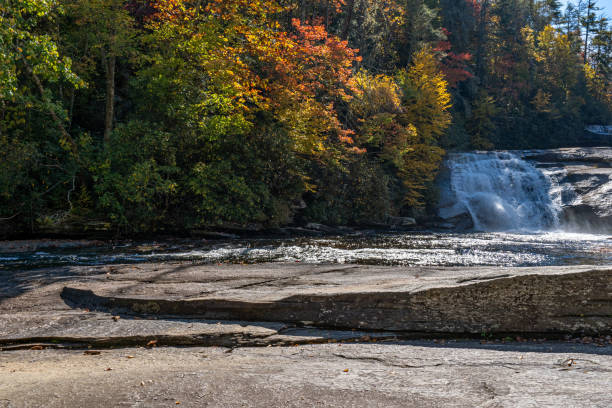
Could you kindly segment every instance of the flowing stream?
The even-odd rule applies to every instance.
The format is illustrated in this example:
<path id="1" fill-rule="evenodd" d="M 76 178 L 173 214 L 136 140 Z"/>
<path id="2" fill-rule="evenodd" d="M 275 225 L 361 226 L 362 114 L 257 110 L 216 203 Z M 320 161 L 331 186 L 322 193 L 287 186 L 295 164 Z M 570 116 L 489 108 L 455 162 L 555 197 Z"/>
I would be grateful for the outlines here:
<path id="1" fill-rule="evenodd" d="M 530 234 L 508 233 L 455 233 L 433 232 L 398 233 L 366 232 L 348 235 L 315 238 L 228 240 L 230 241 L 177 240 L 158 242 L 127 242 L 114 246 L 108 245 L 77 250 L 73 249 L 0 254 L 0 268 L 27 268 L 51 266 L 88 265 L 123 263 L 187 261 L 200 264 L 283 262 L 321 263 L 347 263 L 416 266 L 481 266 L 488 265 L 511 266 L 565 265 L 581 264 L 602 265 L 612 264 L 612 238 L 602 235 L 563 233 Z"/>
<path id="2" fill-rule="evenodd" d="M 227 263 L 295 262 L 312 263 L 346 263 L 417 266 L 524 266 L 584 264 L 612 265 L 612 232 L 608 226 L 612 216 L 612 148 L 581 149 L 574 148 L 545 151 L 524 151 L 540 160 L 524 160 L 517 152 L 452 153 L 446 161 L 446 173 L 440 183 L 441 196 L 439 214 L 456 232 L 435 230 L 427 231 L 402 232 L 357 230 L 345 235 L 320 237 L 211 240 L 199 239 L 176 239 L 144 242 L 126 241 L 78 249 L 45 249 L 27 252 L 0 252 L 0 269 L 11 269 L 77 265 L 92 265 L 116 263 L 163 262 L 183 261 L 206 264 Z M 562 216 L 572 205 L 592 216 L 591 224 L 599 227 L 600 234 L 568 232 L 568 224 L 562 222 Z M 454 219 L 469 221 L 469 228 L 459 233 L 457 224 L 449 224 Z M 579 218 L 577 225 L 587 225 Z"/>

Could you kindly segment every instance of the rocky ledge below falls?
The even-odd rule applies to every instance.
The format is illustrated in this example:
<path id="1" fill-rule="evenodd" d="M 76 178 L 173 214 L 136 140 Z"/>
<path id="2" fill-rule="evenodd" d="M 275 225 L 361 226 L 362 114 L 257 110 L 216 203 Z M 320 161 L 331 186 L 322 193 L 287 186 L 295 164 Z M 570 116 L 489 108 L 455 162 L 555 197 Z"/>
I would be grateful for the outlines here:
<path id="1" fill-rule="evenodd" d="M 226 346 L 292 344 L 408 335 L 457 336 L 504 335 L 510 333 L 551 336 L 612 333 L 612 268 L 586 266 L 515 268 L 484 267 L 468 268 L 395 267 L 347 265 L 264 264 L 252 265 L 193 265 L 188 263 L 85 266 L 0 272 L 0 347 L 37 343 L 108 346 L 117 345 L 145 345 L 152 341 L 172 345 L 221 345 Z"/>
<path id="2" fill-rule="evenodd" d="M 561 192 L 561 201 L 562 211 L 560 221 L 566 230 L 581 232 L 585 231 L 605 233 L 612 233 L 612 147 L 595 147 L 593 148 L 569 148 L 549 150 L 537 150 L 520 152 L 523 159 L 535 162 L 536 167 L 543 168 L 558 175 L 556 183 Z"/>

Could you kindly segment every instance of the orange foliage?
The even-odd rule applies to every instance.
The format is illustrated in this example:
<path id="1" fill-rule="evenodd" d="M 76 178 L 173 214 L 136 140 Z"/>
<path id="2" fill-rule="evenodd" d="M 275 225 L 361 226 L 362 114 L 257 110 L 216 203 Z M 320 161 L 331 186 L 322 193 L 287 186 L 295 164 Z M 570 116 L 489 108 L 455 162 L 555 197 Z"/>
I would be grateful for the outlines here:
<path id="1" fill-rule="evenodd" d="M 207 35 L 201 31 L 201 24 L 209 24 L 217 30 L 214 47 L 206 48 L 210 61 L 207 67 L 213 77 L 219 78 L 219 83 L 234 83 L 235 99 L 244 109 L 276 112 L 277 119 L 295 132 L 300 150 L 310 153 L 323 150 L 324 141 L 333 135 L 341 143 L 352 144 L 352 130 L 344 129 L 337 116 L 335 106 L 339 101 L 348 100 L 354 89 L 352 67 L 355 62 L 359 61 L 358 50 L 350 48 L 347 43 L 328 33 L 320 21 L 306 25 L 296 18 L 292 20 L 293 33 L 289 33 L 283 30 L 276 17 L 287 9 L 274 0 L 210 0 L 202 11 L 191 2 L 184 0 L 159 0 L 155 3 L 156 11 L 152 16 L 151 25 L 158 28 L 166 24 L 173 24 L 180 27 L 192 24 L 193 28 L 189 35 L 194 37 Z M 342 6 L 343 1 L 333 1 L 334 8 Z"/>

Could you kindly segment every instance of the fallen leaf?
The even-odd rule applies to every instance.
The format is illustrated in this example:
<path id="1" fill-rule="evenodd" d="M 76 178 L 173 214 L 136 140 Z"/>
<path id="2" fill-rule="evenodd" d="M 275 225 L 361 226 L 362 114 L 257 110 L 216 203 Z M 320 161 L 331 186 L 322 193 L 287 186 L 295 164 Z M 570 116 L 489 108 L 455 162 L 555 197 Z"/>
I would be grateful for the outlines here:
<path id="1" fill-rule="evenodd" d="M 178 405 L 180 404 L 180 401 L 176 401 L 175 404 Z"/>
<path id="2" fill-rule="evenodd" d="M 94 350 L 85 350 L 83 354 L 86 355 L 100 355 L 101 353 L 100 351 Z"/>
<path id="3" fill-rule="evenodd" d="M 343 372 L 349 372 L 349 371 L 348 367 L 347 369 L 344 369 Z"/>
<path id="4" fill-rule="evenodd" d="M 106 371 L 110 371 L 113 369 L 109 367 L 104 370 Z"/>
<path id="5" fill-rule="evenodd" d="M 131 359 L 135 357 L 131 355 L 127 355 L 129 356 L 126 356 L 126 358 Z"/>
<path id="6" fill-rule="evenodd" d="M 146 345 L 146 347 L 155 347 L 157 343 L 157 340 L 153 340 L 149 341 Z"/>
<path id="7" fill-rule="evenodd" d="M 32 350 L 43 350 L 44 348 L 44 347 L 40 345 L 37 345 L 33 346 L 29 349 Z"/>

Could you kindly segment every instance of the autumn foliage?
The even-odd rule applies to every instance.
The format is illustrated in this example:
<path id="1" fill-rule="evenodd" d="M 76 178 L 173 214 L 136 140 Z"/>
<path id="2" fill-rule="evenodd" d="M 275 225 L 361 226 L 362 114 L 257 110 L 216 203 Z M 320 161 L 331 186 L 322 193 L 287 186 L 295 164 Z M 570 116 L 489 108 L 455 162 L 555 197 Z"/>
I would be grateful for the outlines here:
<path id="1" fill-rule="evenodd" d="M 208 227 L 272 227 L 294 223 L 365 224 L 384 220 L 390 215 L 431 216 L 436 200 L 433 184 L 445 150 L 560 146 L 579 142 L 585 123 L 609 123 L 611 116 L 612 34 L 607 20 L 583 9 L 562 8 L 557 1 L 411 0 L 22 0 L 0 2 L 0 220 L 6 220 L 6 231 L 30 232 L 92 222 L 118 234 L 157 231 L 182 231 Z"/>

